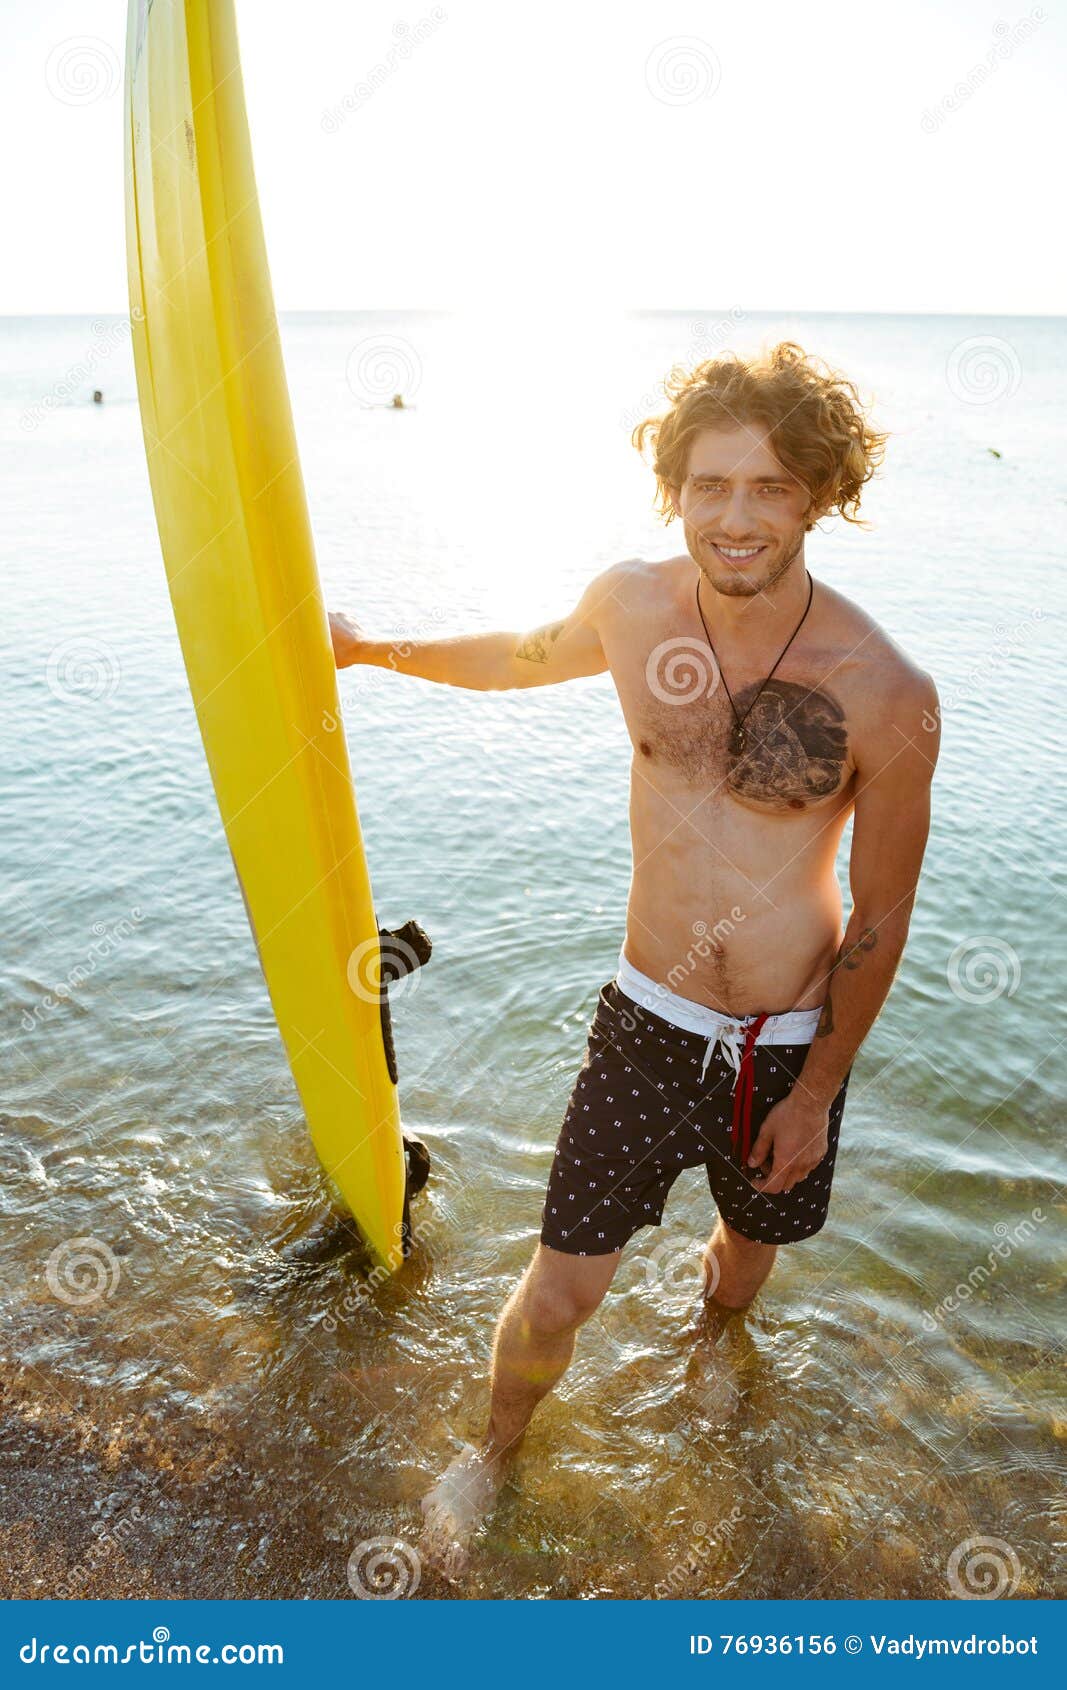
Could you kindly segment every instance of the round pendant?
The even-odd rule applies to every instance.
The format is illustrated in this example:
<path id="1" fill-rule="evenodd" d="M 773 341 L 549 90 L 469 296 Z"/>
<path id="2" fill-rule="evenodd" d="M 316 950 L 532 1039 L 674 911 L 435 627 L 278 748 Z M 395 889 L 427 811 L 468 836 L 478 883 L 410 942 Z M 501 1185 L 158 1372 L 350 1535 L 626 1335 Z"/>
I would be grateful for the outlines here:
<path id="1" fill-rule="evenodd" d="M 732 753 L 736 756 L 742 755 L 745 749 L 746 739 L 745 733 L 743 727 L 738 724 L 734 727 L 731 739 L 731 747 Z"/>

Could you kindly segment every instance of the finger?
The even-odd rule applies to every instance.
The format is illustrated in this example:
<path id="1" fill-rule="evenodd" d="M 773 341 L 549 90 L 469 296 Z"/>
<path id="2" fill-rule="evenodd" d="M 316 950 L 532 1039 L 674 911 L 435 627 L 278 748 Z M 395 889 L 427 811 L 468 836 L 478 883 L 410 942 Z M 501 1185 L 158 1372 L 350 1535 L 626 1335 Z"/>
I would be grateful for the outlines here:
<path id="1" fill-rule="evenodd" d="M 795 1163 L 790 1162 L 785 1164 L 776 1171 L 771 1179 L 762 1188 L 765 1194 L 769 1195 L 780 1194 L 789 1194 L 803 1176 L 797 1172 Z"/>
<path id="2" fill-rule="evenodd" d="M 768 1159 L 770 1155 L 773 1141 L 771 1133 L 763 1128 L 751 1148 L 748 1158 L 748 1167 L 761 1167 Z"/>

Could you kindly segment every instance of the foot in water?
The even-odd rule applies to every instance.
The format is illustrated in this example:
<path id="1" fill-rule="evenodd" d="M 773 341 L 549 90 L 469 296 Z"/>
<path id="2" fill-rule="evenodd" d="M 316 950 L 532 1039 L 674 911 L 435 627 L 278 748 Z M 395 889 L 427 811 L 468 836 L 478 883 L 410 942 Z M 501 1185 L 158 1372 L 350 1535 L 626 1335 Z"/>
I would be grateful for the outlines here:
<path id="1" fill-rule="evenodd" d="M 714 1296 L 719 1277 L 717 1264 L 705 1257 L 703 1293 L 695 1327 L 695 1355 L 690 1373 L 695 1417 L 709 1427 L 725 1424 L 739 1407 L 740 1395 L 735 1379 L 735 1368 L 723 1346 L 723 1341 L 740 1311 L 718 1303 Z"/>
<path id="2" fill-rule="evenodd" d="M 470 1540 L 492 1509 L 504 1478 L 500 1462 L 492 1459 L 483 1451 L 467 1445 L 451 1463 L 439 1481 L 420 1502 L 425 1522 L 419 1550 L 429 1566 L 452 1581 L 466 1571 Z"/>

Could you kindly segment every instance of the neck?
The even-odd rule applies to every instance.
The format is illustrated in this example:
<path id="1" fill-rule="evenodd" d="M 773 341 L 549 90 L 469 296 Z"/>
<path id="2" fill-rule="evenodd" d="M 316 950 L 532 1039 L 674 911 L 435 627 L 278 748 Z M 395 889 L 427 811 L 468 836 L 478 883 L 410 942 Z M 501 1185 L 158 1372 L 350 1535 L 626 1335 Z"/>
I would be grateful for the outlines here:
<path id="1" fill-rule="evenodd" d="M 753 594 L 719 592 L 710 577 L 698 566 L 698 592 L 700 608 L 713 637 L 716 629 L 730 642 L 756 648 L 772 643 L 780 636 L 784 642 L 805 612 L 809 597 L 810 581 L 802 548 L 775 580 Z"/>

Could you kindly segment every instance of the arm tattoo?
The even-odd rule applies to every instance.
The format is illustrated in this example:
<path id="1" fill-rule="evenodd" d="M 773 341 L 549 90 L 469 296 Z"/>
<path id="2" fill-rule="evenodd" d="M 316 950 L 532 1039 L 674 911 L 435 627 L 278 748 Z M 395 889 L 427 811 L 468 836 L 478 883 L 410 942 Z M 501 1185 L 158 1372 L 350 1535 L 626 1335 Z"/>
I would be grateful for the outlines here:
<path id="1" fill-rule="evenodd" d="M 534 630 L 522 637 L 516 649 L 515 656 L 534 662 L 547 663 L 551 650 L 564 625 L 564 621 L 560 620 Z"/>
<path id="2" fill-rule="evenodd" d="M 816 1037 L 825 1037 L 834 1031 L 832 999 L 833 978 L 839 968 L 854 969 L 860 966 L 862 959 L 861 952 L 867 952 L 873 949 L 877 943 L 877 935 L 875 929 L 865 928 L 855 942 L 849 947 L 842 943 L 830 972 L 828 988 L 821 1016 L 816 1029 Z"/>

